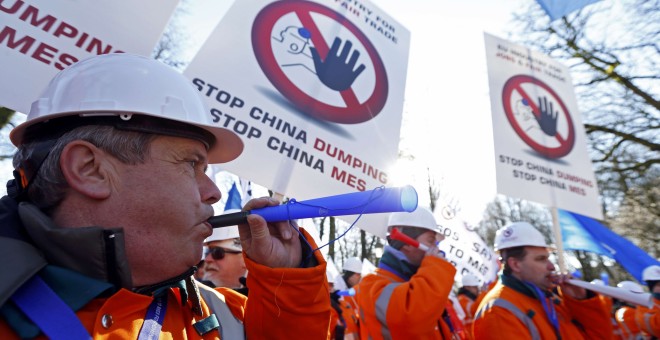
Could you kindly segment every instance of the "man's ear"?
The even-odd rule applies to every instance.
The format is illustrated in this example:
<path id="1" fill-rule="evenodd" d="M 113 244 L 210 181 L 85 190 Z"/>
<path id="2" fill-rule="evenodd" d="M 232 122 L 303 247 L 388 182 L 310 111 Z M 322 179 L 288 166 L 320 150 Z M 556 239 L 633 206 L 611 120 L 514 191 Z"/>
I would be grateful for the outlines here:
<path id="1" fill-rule="evenodd" d="M 70 187 L 77 192 L 92 199 L 103 199 L 108 197 L 111 192 L 111 183 L 108 171 L 107 154 L 89 142 L 80 140 L 76 140 L 71 142 L 64 147 L 60 157 L 60 166 L 65 179 Z"/>
<path id="2" fill-rule="evenodd" d="M 514 257 L 508 257 L 506 261 L 508 266 L 512 271 L 513 272 L 517 273 L 520 272 L 521 268 L 521 261 L 518 259 Z"/>

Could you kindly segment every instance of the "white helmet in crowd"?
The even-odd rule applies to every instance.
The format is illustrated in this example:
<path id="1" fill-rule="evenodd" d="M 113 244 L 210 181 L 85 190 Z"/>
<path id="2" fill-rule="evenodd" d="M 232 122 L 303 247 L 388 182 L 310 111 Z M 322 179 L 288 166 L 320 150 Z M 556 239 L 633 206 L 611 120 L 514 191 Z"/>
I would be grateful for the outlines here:
<path id="1" fill-rule="evenodd" d="M 470 274 L 469 273 L 462 276 L 462 286 L 479 286 L 479 280 L 476 275 Z"/>
<path id="2" fill-rule="evenodd" d="M 362 270 L 362 262 L 359 258 L 355 257 L 349 257 L 344 263 L 342 270 L 345 271 L 349 271 L 355 273 L 361 274 Z"/>
<path id="3" fill-rule="evenodd" d="M 26 129 L 57 118 L 72 116 L 79 116 L 75 120 L 78 125 L 84 125 L 86 117 L 103 117 L 119 124 L 127 130 L 156 133 L 184 137 L 190 137 L 191 133 L 184 134 L 174 127 L 163 128 L 157 124 L 140 124 L 145 119 L 135 118 L 142 116 L 160 118 L 171 123 L 176 122 L 188 124 L 215 138 L 208 138 L 208 155 L 209 163 L 222 163 L 230 161 L 239 156 L 243 149 L 243 142 L 234 132 L 214 124 L 200 93 L 187 78 L 173 68 L 153 59 L 129 53 L 113 53 L 92 57 L 78 62 L 58 73 L 51 81 L 38 100 L 33 103 L 26 121 L 10 131 L 10 139 L 14 145 L 19 146 L 25 141 Z"/>
<path id="4" fill-rule="evenodd" d="M 632 293 L 639 294 L 645 293 L 644 292 L 643 287 L 639 284 L 635 282 L 631 281 L 622 281 L 617 284 L 617 287 L 624 289 Z"/>
<path id="5" fill-rule="evenodd" d="M 413 212 L 395 212 L 390 214 L 388 220 L 388 231 L 390 231 L 393 226 L 405 226 L 423 228 L 433 231 L 437 233 L 441 233 L 439 226 L 430 210 L 424 207 L 418 206 Z"/>
<path id="6" fill-rule="evenodd" d="M 214 228 L 212 235 L 205 239 L 204 243 L 205 245 L 211 242 L 218 241 L 237 239 L 241 238 L 240 237 L 237 225 L 224 227 Z M 232 243 L 228 243 L 222 247 L 237 251 L 242 251 L 242 248 L 240 242 L 234 242 Z M 229 209 L 223 212 L 223 214 L 228 214 L 242 211 L 239 209 Z"/>
<path id="7" fill-rule="evenodd" d="M 543 235 L 534 227 L 530 223 L 524 222 L 516 222 L 507 225 L 497 230 L 494 242 L 494 250 L 499 251 L 503 249 L 526 246 L 553 248 L 547 244 Z"/>
<path id="8" fill-rule="evenodd" d="M 660 281 L 660 266 L 656 265 L 651 265 L 644 269 L 642 273 L 642 280 L 645 281 Z"/>

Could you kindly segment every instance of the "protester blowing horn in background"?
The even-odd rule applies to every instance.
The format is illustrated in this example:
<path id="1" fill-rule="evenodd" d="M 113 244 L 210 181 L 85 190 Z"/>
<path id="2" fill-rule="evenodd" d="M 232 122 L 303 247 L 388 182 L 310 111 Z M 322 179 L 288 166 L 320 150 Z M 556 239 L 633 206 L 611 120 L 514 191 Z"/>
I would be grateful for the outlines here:
<path id="1" fill-rule="evenodd" d="M 395 212 L 405 211 L 412 212 L 417 208 L 418 198 L 416 190 L 411 186 L 387 188 L 381 187 L 369 191 L 350 193 L 302 201 L 291 200 L 287 203 L 282 205 L 262 208 L 230 214 L 211 217 L 208 221 L 213 228 L 228 226 L 246 223 L 248 214 L 256 214 L 262 216 L 266 221 L 270 222 L 329 216 L 337 216 Z"/>

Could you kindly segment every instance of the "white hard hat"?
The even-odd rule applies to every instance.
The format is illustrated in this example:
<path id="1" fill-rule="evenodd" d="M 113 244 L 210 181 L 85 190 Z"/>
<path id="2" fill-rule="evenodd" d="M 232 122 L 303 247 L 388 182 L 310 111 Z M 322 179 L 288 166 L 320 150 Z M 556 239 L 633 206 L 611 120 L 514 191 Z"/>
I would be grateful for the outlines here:
<path id="1" fill-rule="evenodd" d="M 212 235 L 205 239 L 204 243 L 206 244 L 215 241 L 220 241 L 224 240 L 240 238 L 239 232 L 238 230 L 238 226 L 234 225 L 235 226 L 231 226 L 215 228 L 214 227 Z M 239 209 L 229 209 L 225 211 L 224 210 L 223 214 L 228 214 L 242 211 Z M 238 251 L 242 250 L 239 245 L 238 249 L 233 249 Z"/>
<path id="2" fill-rule="evenodd" d="M 642 273 L 642 280 L 645 281 L 660 281 L 660 266 L 656 265 L 651 265 L 644 269 Z"/>
<path id="3" fill-rule="evenodd" d="M 644 291 L 641 285 L 635 282 L 631 281 L 622 281 L 617 284 L 617 287 L 624 289 L 632 293 L 640 294 L 645 292 Z"/>
<path id="4" fill-rule="evenodd" d="M 603 280 L 599 279 L 595 279 L 589 282 L 592 284 L 593 284 L 601 286 L 605 286 L 605 284 Z"/>
<path id="5" fill-rule="evenodd" d="M 33 103 L 26 121 L 12 130 L 9 137 L 16 147 L 22 144 L 26 135 L 26 129 L 57 118 L 71 116 L 79 116 L 73 120 L 79 125 L 84 125 L 88 117 L 101 117 L 121 125 L 124 129 L 186 137 L 190 137 L 190 131 L 184 135 L 176 127 L 160 128 L 160 124 L 138 124 L 142 119 L 136 117 L 146 116 L 160 118 L 166 121 L 190 124 L 215 137 L 210 139 L 208 155 L 209 163 L 224 163 L 237 158 L 243 150 L 243 142 L 234 132 L 214 124 L 200 93 L 187 78 L 173 68 L 153 59 L 129 53 L 112 53 L 93 57 L 80 61 L 61 71 L 53 78 L 38 100 Z"/>
<path id="6" fill-rule="evenodd" d="M 423 228 L 439 233 L 441 232 L 435 219 L 435 218 L 430 210 L 424 207 L 418 206 L 413 212 L 395 212 L 390 214 L 388 220 L 388 231 L 394 226 L 405 226 Z"/>
<path id="7" fill-rule="evenodd" d="M 469 273 L 464 275 L 463 275 L 461 280 L 462 282 L 462 286 L 479 286 L 479 280 L 476 275 L 470 274 Z"/>
<path id="8" fill-rule="evenodd" d="M 361 274 L 362 270 L 362 262 L 359 258 L 355 257 L 349 257 L 344 263 L 342 270 L 344 271 L 348 271 L 356 273 Z"/>
<path id="9" fill-rule="evenodd" d="M 523 246 L 528 246 L 552 248 L 552 246 L 547 245 L 544 236 L 535 228 L 530 224 L 526 222 L 516 222 L 507 225 L 497 230 L 496 233 L 494 243 L 494 250 L 497 251 L 504 249 Z"/>

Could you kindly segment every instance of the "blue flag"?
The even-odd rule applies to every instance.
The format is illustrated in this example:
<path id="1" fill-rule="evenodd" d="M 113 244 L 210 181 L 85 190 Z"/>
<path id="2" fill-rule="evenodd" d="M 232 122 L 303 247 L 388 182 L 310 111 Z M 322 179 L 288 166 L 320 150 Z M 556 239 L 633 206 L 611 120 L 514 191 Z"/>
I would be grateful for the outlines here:
<path id="1" fill-rule="evenodd" d="M 234 182 L 228 194 L 224 209 L 225 211 L 229 209 L 241 209 L 242 207 L 241 202 L 242 204 L 241 196 L 239 191 L 236 186 L 236 183 Z"/>
<path id="2" fill-rule="evenodd" d="M 642 283 L 642 271 L 647 267 L 651 265 L 660 265 L 660 262 L 649 255 L 644 251 L 625 238 L 612 231 L 597 221 L 591 218 L 564 210 L 558 209 L 559 220 L 564 248 L 568 250 L 581 250 L 595 253 L 609 257 L 615 260 L 620 264 L 634 277 Z"/>
<path id="3" fill-rule="evenodd" d="M 539 4 L 548 15 L 552 21 L 556 20 L 586 6 L 600 0 L 536 0 Z"/>

